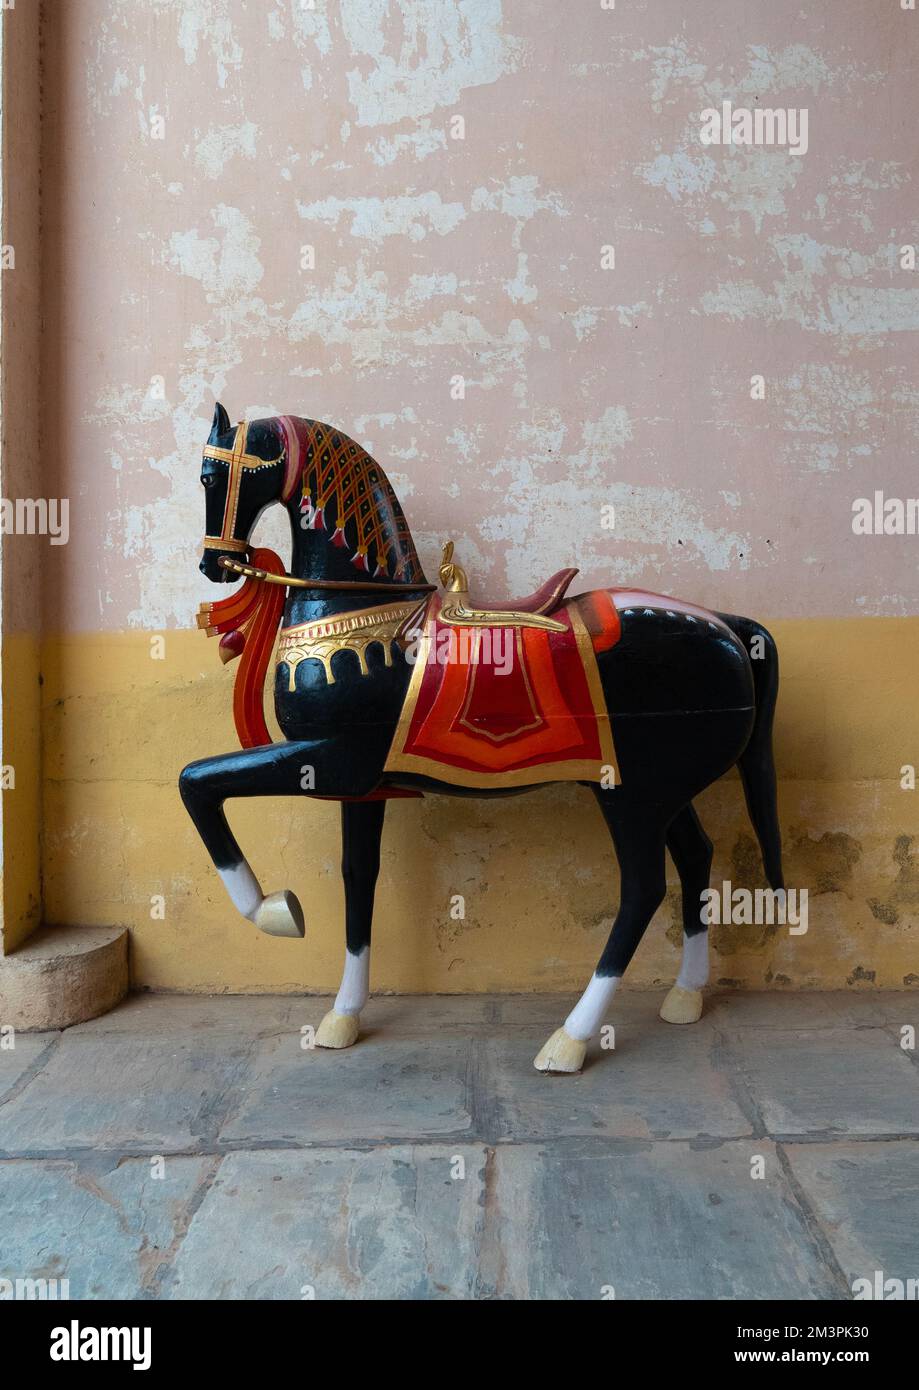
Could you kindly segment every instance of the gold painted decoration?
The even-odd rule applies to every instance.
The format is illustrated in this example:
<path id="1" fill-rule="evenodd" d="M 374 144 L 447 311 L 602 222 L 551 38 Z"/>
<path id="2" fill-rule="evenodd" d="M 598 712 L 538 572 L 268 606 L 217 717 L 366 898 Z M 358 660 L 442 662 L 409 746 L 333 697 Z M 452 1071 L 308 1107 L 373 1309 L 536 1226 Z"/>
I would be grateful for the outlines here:
<path id="1" fill-rule="evenodd" d="M 416 614 L 420 615 L 425 604 L 417 601 L 374 607 L 342 614 L 282 629 L 277 651 L 277 662 L 288 666 L 290 692 L 295 690 L 296 667 L 305 659 L 317 659 L 322 663 L 328 685 L 336 682 L 331 667 L 332 657 L 339 651 L 349 650 L 357 653 L 361 675 L 367 675 L 366 652 L 371 643 L 378 642 L 382 646 L 386 666 L 392 666 L 391 644 L 401 630 L 409 628 L 409 619 Z"/>
<path id="2" fill-rule="evenodd" d="M 220 537 L 204 536 L 203 548 L 233 551 L 244 554 L 249 548 L 248 542 L 235 538 L 235 530 L 241 485 L 244 470 L 271 468 L 281 461 L 281 456 L 273 460 L 266 460 L 247 452 L 248 424 L 244 421 L 237 424 L 233 447 L 230 451 L 207 443 L 203 450 L 203 458 L 228 463 L 227 491 L 222 529 Z"/>
<path id="3" fill-rule="evenodd" d="M 525 628 L 557 632 L 565 631 L 564 623 L 533 613 L 511 610 L 498 610 L 478 609 L 471 606 L 469 601 L 468 580 L 465 570 L 453 561 L 454 543 L 448 540 L 443 546 L 439 577 L 448 594 L 440 609 L 439 621 L 450 626 L 504 628 Z"/>

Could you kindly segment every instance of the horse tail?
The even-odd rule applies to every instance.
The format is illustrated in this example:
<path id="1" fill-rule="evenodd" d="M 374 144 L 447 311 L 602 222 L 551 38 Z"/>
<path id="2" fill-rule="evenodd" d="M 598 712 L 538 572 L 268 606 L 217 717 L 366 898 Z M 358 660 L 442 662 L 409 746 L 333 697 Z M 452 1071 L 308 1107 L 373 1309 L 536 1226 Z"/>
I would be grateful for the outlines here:
<path id="1" fill-rule="evenodd" d="M 779 660 L 775 641 L 767 629 L 754 620 L 734 615 L 718 614 L 744 645 L 750 658 L 754 683 L 756 711 L 752 733 L 738 764 L 749 814 L 760 845 L 766 877 L 773 891 L 784 888 L 781 852 L 781 836 L 777 812 L 776 777 L 773 750 L 773 725 L 779 680 Z"/>

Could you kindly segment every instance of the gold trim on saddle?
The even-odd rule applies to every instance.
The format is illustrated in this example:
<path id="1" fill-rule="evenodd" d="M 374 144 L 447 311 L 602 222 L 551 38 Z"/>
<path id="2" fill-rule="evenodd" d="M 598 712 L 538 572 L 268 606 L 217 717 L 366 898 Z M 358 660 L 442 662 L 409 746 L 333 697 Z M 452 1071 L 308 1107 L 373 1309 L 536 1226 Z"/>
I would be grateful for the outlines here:
<path id="1" fill-rule="evenodd" d="M 475 627 L 514 628 L 528 628 L 560 632 L 566 631 L 565 625 L 550 618 L 535 614 L 508 610 L 496 610 L 476 609 L 470 606 L 468 578 L 464 569 L 458 564 L 453 562 L 454 542 L 448 541 L 443 544 L 442 560 L 439 572 L 440 581 L 450 597 L 443 602 L 439 615 L 440 621 L 449 625 Z"/>
<path id="2" fill-rule="evenodd" d="M 331 667 L 332 658 L 337 651 L 350 650 L 357 654 L 362 675 L 367 675 L 366 652 L 370 644 L 377 641 L 382 645 L 386 667 L 392 665 L 391 643 L 408 624 L 408 620 L 425 606 L 417 601 L 373 607 L 316 620 L 281 630 L 276 656 L 277 664 L 287 663 L 289 674 L 289 690 L 294 692 L 296 667 L 303 661 L 312 658 L 321 661 L 328 684 L 336 683 Z"/>

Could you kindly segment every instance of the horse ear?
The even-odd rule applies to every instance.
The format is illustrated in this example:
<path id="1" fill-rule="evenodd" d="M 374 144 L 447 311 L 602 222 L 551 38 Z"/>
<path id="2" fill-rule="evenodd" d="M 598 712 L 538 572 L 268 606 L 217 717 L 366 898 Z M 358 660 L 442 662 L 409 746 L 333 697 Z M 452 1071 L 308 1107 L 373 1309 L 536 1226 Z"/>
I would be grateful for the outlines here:
<path id="1" fill-rule="evenodd" d="M 210 436 L 210 441 L 229 432 L 231 428 L 230 419 L 225 409 L 220 402 L 216 402 L 215 409 Z"/>

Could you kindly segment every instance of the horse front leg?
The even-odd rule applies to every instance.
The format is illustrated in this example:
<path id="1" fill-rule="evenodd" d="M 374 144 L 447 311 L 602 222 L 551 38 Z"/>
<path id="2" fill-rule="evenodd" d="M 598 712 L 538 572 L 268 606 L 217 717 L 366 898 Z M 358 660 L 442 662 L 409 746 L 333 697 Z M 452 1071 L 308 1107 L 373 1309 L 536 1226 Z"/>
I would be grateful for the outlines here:
<path id="1" fill-rule="evenodd" d="M 370 941 L 375 888 L 380 864 L 380 848 L 386 800 L 369 802 L 342 802 L 341 811 L 342 836 L 342 873 L 345 895 L 346 935 L 346 954 L 342 982 L 332 1010 L 325 1015 L 317 1030 L 315 1041 L 317 1046 L 338 1049 L 350 1047 L 359 1037 L 359 1017 L 369 995 Z"/>
<path id="2" fill-rule="evenodd" d="M 300 741 L 263 746 L 197 761 L 184 768 L 179 779 L 180 792 L 185 805 L 237 910 L 267 934 L 285 937 L 304 937 L 304 921 L 301 906 L 294 893 L 288 890 L 265 895 L 228 824 L 222 806 L 231 797 L 303 795 L 303 770 L 312 765 L 317 745 L 312 742 Z"/>

